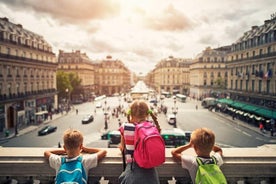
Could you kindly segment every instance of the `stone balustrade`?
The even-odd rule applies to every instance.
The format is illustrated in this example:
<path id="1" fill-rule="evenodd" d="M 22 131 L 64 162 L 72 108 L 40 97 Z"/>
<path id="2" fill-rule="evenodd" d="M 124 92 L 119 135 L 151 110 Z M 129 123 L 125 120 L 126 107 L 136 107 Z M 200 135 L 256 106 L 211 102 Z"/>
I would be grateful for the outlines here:
<path id="1" fill-rule="evenodd" d="M 229 183 L 248 184 L 276 184 L 276 145 L 271 144 L 255 148 L 224 148 L 224 164 L 221 168 L 225 175 Z M 0 150 L 0 183 L 16 183 L 16 181 L 19 183 L 53 183 L 55 174 L 54 170 L 50 168 L 47 160 L 43 156 L 44 150 L 49 148 L 2 148 Z M 109 183 L 116 184 L 118 176 L 122 173 L 122 158 L 118 148 L 107 148 L 108 153 L 106 157 L 99 163 L 98 167 L 91 169 L 89 176 L 89 183 Z M 187 171 L 182 168 L 180 163 L 173 160 L 170 153 L 172 149 L 168 148 L 166 150 L 166 161 L 162 166 L 158 167 L 158 170 L 161 183 L 176 183 L 176 179 L 180 183 L 189 183 L 190 181 Z M 186 152 L 188 154 L 195 154 L 193 150 L 191 149 Z"/>

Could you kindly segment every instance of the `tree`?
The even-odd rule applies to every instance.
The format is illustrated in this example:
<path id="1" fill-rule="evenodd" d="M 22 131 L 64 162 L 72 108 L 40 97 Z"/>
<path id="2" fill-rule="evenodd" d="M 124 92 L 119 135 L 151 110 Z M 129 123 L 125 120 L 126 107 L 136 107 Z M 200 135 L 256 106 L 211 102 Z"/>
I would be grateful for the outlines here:
<path id="1" fill-rule="evenodd" d="M 77 75 L 76 73 L 70 72 L 58 71 L 57 74 L 57 89 L 59 92 L 59 99 L 70 98 L 70 94 L 77 89 L 81 87 L 81 80 Z"/>

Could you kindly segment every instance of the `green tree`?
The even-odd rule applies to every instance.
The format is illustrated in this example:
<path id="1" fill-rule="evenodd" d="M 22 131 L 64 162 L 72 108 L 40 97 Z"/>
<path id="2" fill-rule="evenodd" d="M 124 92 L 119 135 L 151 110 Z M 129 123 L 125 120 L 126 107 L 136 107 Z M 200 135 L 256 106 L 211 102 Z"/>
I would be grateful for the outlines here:
<path id="1" fill-rule="evenodd" d="M 72 91 L 76 91 L 75 90 L 80 88 L 81 87 L 81 83 L 83 81 L 78 77 L 79 76 L 75 73 L 69 72 L 71 73 L 68 73 L 69 80 L 72 87 Z"/>
<path id="2" fill-rule="evenodd" d="M 215 83 L 215 87 L 218 89 L 224 90 L 226 88 L 226 84 L 224 80 L 220 77 L 216 79 Z"/>
<path id="3" fill-rule="evenodd" d="M 81 85 L 81 80 L 76 73 L 70 72 L 58 71 L 57 74 L 57 89 L 59 92 L 59 100 L 64 99 L 68 99 L 66 98 L 72 99 L 71 96 L 74 93 L 79 93 L 80 89 L 82 88 Z"/>
<path id="4" fill-rule="evenodd" d="M 62 71 L 58 71 L 56 76 L 57 78 L 57 89 L 59 93 L 59 99 L 68 98 L 69 93 L 72 91 L 72 87 L 69 79 L 69 75 L 66 73 Z"/>

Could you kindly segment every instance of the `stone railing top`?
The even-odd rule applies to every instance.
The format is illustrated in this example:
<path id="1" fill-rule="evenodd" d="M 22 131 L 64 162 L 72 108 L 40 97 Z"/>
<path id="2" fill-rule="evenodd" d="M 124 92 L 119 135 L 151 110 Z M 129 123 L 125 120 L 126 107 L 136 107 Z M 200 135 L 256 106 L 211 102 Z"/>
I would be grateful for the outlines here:
<path id="1" fill-rule="evenodd" d="M 276 166 L 276 145 L 265 145 L 257 148 L 223 148 L 224 158 L 224 165 L 221 167 L 227 178 L 250 177 L 270 177 L 275 178 Z M 14 148 L 6 148 L 2 147 L 0 150 L 0 176 L 54 176 L 55 174 L 54 170 L 49 167 L 48 161 L 44 158 L 43 154 L 46 149 L 52 149 L 50 148 L 22 148 L 18 147 Z M 97 167 L 93 169 L 91 176 L 117 177 L 122 171 L 122 163 L 121 154 L 118 148 L 106 148 L 107 152 L 107 156 L 101 161 Z M 181 168 L 180 162 L 176 162 L 171 156 L 171 148 L 166 148 L 166 161 L 162 166 L 158 167 L 159 176 L 164 178 L 169 177 L 188 177 L 187 171 Z M 193 155 L 195 154 L 192 148 L 185 153 Z"/>

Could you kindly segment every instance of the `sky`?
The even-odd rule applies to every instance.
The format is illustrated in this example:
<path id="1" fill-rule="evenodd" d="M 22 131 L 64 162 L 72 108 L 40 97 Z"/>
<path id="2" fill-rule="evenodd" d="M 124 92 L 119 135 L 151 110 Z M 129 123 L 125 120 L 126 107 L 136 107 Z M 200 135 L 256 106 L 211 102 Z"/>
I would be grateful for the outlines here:
<path id="1" fill-rule="evenodd" d="M 0 0 L 0 17 L 7 17 L 11 23 L 21 24 L 24 28 L 42 36 L 52 47 L 54 53 L 58 56 L 59 50 L 70 52 L 78 50 L 88 55 L 91 60 L 100 60 L 105 59 L 107 55 L 111 55 L 113 59 L 121 60 L 132 72 L 144 75 L 154 69 L 156 64 L 162 60 L 171 56 L 178 58 L 188 58 L 193 59 L 207 47 L 215 48 L 233 44 L 247 31 L 254 25 L 258 26 L 263 25 L 264 20 L 270 19 L 272 14 L 276 12 L 276 0 L 270 0 L 159 0 Z"/>

